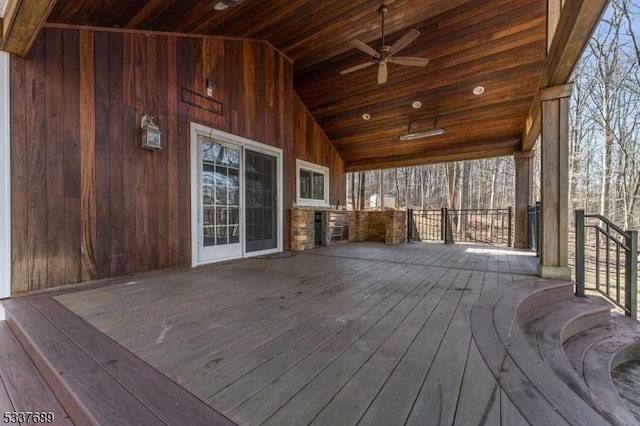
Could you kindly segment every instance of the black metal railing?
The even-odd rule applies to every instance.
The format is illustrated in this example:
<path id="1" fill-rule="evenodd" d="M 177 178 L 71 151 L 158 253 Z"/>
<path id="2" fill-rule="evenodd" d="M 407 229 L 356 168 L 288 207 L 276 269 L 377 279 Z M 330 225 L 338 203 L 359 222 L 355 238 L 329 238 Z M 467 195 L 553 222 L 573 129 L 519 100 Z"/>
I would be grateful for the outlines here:
<path id="1" fill-rule="evenodd" d="M 575 210 L 575 216 L 576 256 L 575 260 L 576 278 L 576 294 L 583 297 L 586 289 L 597 291 L 619 307 L 629 316 L 637 319 L 637 300 L 638 232 L 634 230 L 623 230 L 601 215 L 595 214 L 585 214 L 584 210 Z M 586 281 L 595 286 L 587 287 Z"/>
<path id="2" fill-rule="evenodd" d="M 490 244 L 512 246 L 513 238 L 513 222 L 512 207 L 502 209 L 454 209 L 408 210 L 407 235 L 407 241 L 442 241 L 446 243 L 465 242 L 478 242 Z"/>
<path id="3" fill-rule="evenodd" d="M 536 252 L 537 255 L 540 256 L 541 245 L 540 242 L 540 203 L 536 202 L 534 206 L 527 206 L 527 244 L 529 248 Z"/>

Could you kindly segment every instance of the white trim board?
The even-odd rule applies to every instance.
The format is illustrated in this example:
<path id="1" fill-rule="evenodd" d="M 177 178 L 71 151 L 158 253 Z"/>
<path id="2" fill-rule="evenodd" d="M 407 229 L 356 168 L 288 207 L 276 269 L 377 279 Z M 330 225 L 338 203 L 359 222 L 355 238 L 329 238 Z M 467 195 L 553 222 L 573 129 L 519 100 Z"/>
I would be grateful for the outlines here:
<path id="1" fill-rule="evenodd" d="M 11 200 L 10 167 L 10 84 L 9 66 L 10 62 L 10 55 L 5 52 L 0 52 L 0 299 L 7 298 L 11 296 Z M 0 304 L 0 321 L 5 319 L 5 313 L 3 308 Z"/>
<path id="2" fill-rule="evenodd" d="M 278 225 L 277 248 L 267 250 L 247 253 L 245 248 L 244 235 L 244 214 L 241 210 L 241 217 L 242 229 L 241 233 L 242 257 L 250 257 L 283 251 L 283 229 L 284 225 L 283 194 L 284 189 L 283 180 L 283 153 L 282 149 L 258 142 L 192 122 L 190 126 L 191 204 L 191 228 L 192 268 L 204 264 L 199 262 L 199 224 L 197 215 L 192 212 L 199 212 L 199 168 L 194 166 L 199 163 L 198 152 L 198 135 L 240 146 L 245 149 L 274 156 L 277 160 L 277 170 L 278 198 L 277 202 L 278 210 L 277 215 Z M 241 187 L 241 205 L 244 205 L 244 191 Z M 218 259 L 214 262 L 224 261 L 230 259 Z M 244 153 L 242 153 L 242 161 L 244 161 Z"/>

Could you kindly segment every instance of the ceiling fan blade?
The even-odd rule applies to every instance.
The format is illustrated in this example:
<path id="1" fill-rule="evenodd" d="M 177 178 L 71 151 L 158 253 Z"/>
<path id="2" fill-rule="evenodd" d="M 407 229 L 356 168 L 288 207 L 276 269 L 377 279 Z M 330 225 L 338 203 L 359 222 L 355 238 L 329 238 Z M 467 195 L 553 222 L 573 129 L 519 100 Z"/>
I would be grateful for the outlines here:
<path id="1" fill-rule="evenodd" d="M 376 58 L 380 58 L 380 54 L 374 49 L 365 43 L 359 40 L 355 39 L 354 39 L 349 42 L 353 45 L 353 46 L 365 53 Z"/>
<path id="2" fill-rule="evenodd" d="M 386 62 L 380 62 L 379 68 L 378 71 L 378 84 L 382 84 L 386 83 L 387 79 L 387 75 L 388 75 Z"/>
<path id="3" fill-rule="evenodd" d="M 421 34 L 417 29 L 412 29 L 395 42 L 390 48 L 389 55 L 392 55 L 405 48 Z"/>
<path id="4" fill-rule="evenodd" d="M 352 67 L 344 70 L 339 73 L 345 75 L 346 74 L 365 68 L 378 62 L 377 60 L 374 60 L 369 62 Z"/>
<path id="5" fill-rule="evenodd" d="M 387 59 L 388 61 L 394 63 L 402 65 L 423 67 L 427 65 L 430 59 L 415 57 L 392 57 Z"/>

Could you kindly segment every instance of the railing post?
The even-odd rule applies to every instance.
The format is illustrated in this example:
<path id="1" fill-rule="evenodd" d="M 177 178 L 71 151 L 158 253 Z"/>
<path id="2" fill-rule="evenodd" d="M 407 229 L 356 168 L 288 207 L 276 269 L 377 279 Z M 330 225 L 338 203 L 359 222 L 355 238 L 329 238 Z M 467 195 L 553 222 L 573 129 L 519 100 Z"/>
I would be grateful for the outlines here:
<path id="1" fill-rule="evenodd" d="M 631 317 L 637 320 L 637 294 L 638 290 L 637 285 L 637 273 L 638 251 L 638 231 L 634 230 L 628 231 L 627 246 L 629 249 L 627 252 L 625 261 L 625 306 L 628 310 Z"/>
<path id="2" fill-rule="evenodd" d="M 509 206 L 508 209 L 508 247 L 512 247 L 512 221 L 513 217 L 512 212 L 512 206 Z"/>
<path id="3" fill-rule="evenodd" d="M 446 243 L 446 239 L 447 231 L 446 229 L 447 225 L 447 209 L 448 208 L 445 207 L 441 208 L 441 240 Z"/>
<path id="4" fill-rule="evenodd" d="M 541 239 L 541 204 L 538 200 L 535 204 L 536 210 L 535 221 L 536 219 L 536 252 L 539 258 L 540 257 L 541 257 L 542 252 Z"/>
<path id="5" fill-rule="evenodd" d="M 531 206 L 527 206 L 527 246 L 530 250 L 531 249 L 533 248 L 532 241 L 533 227 L 532 223 Z"/>
<path id="6" fill-rule="evenodd" d="M 412 233 L 413 213 L 413 209 L 408 208 L 407 211 L 407 242 L 410 242 L 412 237 Z"/>
<path id="7" fill-rule="evenodd" d="M 576 259 L 575 263 L 576 277 L 576 296 L 585 296 L 585 226 L 584 210 L 579 209 L 575 211 L 575 237 Z"/>

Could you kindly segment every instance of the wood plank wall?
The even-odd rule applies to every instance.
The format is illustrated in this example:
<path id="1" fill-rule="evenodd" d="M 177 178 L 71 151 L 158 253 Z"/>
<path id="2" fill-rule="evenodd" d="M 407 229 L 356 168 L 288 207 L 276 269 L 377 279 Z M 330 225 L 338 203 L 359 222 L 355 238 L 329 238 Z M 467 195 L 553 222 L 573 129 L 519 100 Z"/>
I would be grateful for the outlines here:
<path id="1" fill-rule="evenodd" d="M 331 175 L 331 204 L 346 203 L 344 163 L 293 91 L 292 63 L 266 43 L 210 37 L 189 37 L 146 33 L 47 28 L 39 35 L 27 59 L 11 58 L 12 261 L 13 295 L 68 284 L 191 264 L 190 217 L 189 126 L 192 121 L 284 149 L 285 249 L 289 244 L 289 211 L 295 201 L 295 158 L 329 167 Z M 203 94 L 207 77 L 215 84 L 214 98 L 225 104 L 222 117 L 181 102 L 182 87 Z M 143 114 L 152 114 L 161 128 L 164 150 L 154 152 L 138 148 L 140 119 Z"/>

